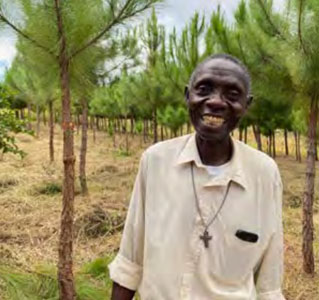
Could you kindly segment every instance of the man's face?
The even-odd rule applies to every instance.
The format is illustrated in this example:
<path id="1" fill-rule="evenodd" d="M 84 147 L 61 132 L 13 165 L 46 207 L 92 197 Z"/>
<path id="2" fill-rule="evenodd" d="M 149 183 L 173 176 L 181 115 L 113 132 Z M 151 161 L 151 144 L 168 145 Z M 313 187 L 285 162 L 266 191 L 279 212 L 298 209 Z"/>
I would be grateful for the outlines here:
<path id="1" fill-rule="evenodd" d="M 191 120 L 197 133 L 202 139 L 211 141 L 219 142 L 229 137 L 230 132 L 235 128 L 239 121 L 246 111 L 248 103 L 248 88 L 242 68 L 233 62 L 229 60 L 221 58 L 217 58 L 208 61 L 202 65 L 196 73 L 194 79 L 186 93 L 186 98 L 190 113 Z"/>

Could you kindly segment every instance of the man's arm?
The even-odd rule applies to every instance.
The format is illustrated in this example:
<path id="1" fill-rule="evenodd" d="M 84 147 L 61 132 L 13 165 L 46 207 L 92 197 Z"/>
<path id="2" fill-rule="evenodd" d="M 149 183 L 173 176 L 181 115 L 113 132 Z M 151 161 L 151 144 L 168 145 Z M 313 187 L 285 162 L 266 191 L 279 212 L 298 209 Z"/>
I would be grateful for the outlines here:
<path id="1" fill-rule="evenodd" d="M 144 153 L 141 159 L 139 169 L 134 186 L 121 241 L 120 249 L 115 258 L 109 266 L 110 278 L 114 283 L 112 297 L 111 299 L 121 300 L 132 299 L 136 290 L 137 290 L 142 279 L 143 271 L 144 250 L 145 214 L 144 210 L 146 194 L 146 184 L 147 162 L 146 152 Z"/>
<path id="2" fill-rule="evenodd" d="M 257 292 L 257 300 L 285 300 L 281 290 L 282 279 L 283 275 L 283 239 L 282 216 L 282 185 L 279 173 L 277 170 L 277 184 L 274 185 L 273 195 L 275 203 L 275 216 L 276 224 L 275 231 L 272 236 L 266 251 L 257 272 L 255 274 L 255 280 Z"/>
<path id="3" fill-rule="evenodd" d="M 132 300 L 135 294 L 135 291 L 133 291 L 121 286 L 115 282 L 114 281 L 113 286 L 111 300 Z"/>

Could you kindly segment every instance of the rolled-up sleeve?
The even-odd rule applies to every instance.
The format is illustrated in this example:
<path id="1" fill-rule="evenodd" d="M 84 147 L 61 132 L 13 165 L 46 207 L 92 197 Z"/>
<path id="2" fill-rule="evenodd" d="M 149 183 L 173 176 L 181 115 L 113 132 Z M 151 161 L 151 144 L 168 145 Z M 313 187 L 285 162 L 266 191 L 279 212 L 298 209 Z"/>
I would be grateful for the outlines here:
<path id="1" fill-rule="evenodd" d="M 275 213 L 275 231 L 272 236 L 256 275 L 256 285 L 258 300 L 285 300 L 285 299 L 282 293 L 281 287 L 283 275 L 283 237 L 282 214 L 282 185 L 280 177 L 278 170 L 276 176 L 277 177 L 276 184 L 274 184 L 274 196 L 276 212 Z"/>
<path id="2" fill-rule="evenodd" d="M 145 217 L 144 211 L 146 191 L 147 156 L 145 152 L 141 159 L 138 172 L 133 190 L 127 215 L 119 252 L 115 258 L 109 266 L 110 276 L 111 279 L 118 284 L 131 290 L 137 290 L 142 278 L 143 270 L 144 229 Z"/>

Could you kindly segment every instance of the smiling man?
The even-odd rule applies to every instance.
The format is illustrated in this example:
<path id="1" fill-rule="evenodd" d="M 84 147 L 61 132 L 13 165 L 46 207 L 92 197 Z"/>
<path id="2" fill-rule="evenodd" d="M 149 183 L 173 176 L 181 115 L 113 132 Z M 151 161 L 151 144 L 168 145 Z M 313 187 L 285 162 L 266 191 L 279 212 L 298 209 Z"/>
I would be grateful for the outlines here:
<path id="1" fill-rule="evenodd" d="M 231 138 L 230 134 L 245 113 L 251 101 L 250 92 L 250 76 L 244 65 L 231 55 L 220 54 L 208 58 L 195 69 L 185 93 L 188 108 L 196 133 L 156 144 L 145 151 L 142 157 L 132 196 L 119 252 L 110 266 L 110 276 L 114 282 L 112 300 L 127 300 L 132 298 L 138 289 L 142 300 L 210 300 L 284 300 L 281 290 L 283 246 L 281 208 L 282 186 L 279 172 L 275 162 L 264 154 L 242 143 Z"/>

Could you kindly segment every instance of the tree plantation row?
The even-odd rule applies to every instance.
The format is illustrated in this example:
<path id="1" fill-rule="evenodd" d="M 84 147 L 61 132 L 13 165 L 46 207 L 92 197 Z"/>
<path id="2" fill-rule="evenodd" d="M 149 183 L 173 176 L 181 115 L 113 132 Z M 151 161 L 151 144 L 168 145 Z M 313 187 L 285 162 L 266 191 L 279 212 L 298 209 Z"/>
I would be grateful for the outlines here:
<path id="1" fill-rule="evenodd" d="M 158 22 L 154 5 L 161 1 L 154 0 L 64 1 L 57 0 L 47 1 L 15 0 L 17 6 L 6 5 L 4 0 L 0 0 L 0 22 L 18 34 L 17 55 L 11 67 L 7 72 L 3 88 L 7 91 L 7 111 L 27 108 L 29 117 L 35 115 L 38 129 L 41 116 L 50 120 L 50 161 L 54 160 L 54 123 L 59 123 L 63 131 L 63 152 L 64 176 L 58 275 L 61 299 L 75 299 L 72 265 L 72 229 L 74 209 L 74 124 L 81 127 L 82 139 L 80 161 L 80 176 L 83 193 L 87 191 L 85 172 L 88 127 L 104 129 L 115 138 L 116 131 L 126 134 L 126 151 L 129 151 L 128 134 L 137 133 L 145 137 L 151 133 L 154 142 L 191 131 L 184 96 L 185 88 L 194 69 L 199 62 L 215 53 L 229 53 L 239 58 L 249 69 L 252 79 L 251 92 L 254 98 L 252 105 L 239 127 L 240 137 L 247 140 L 247 128 L 252 127 L 258 149 L 276 156 L 276 130 L 281 129 L 284 133 L 286 145 L 288 132 L 293 132 L 295 138 L 297 159 L 300 160 L 300 135 L 306 135 L 308 140 L 307 168 L 303 204 L 303 266 L 306 273 L 314 274 L 313 229 L 313 212 L 318 105 L 319 67 L 319 35 L 319 1 L 287 0 L 285 10 L 278 12 L 274 8 L 271 0 L 241 1 L 234 14 L 232 24 L 226 21 L 220 8 L 206 18 L 196 13 L 181 32 L 168 32 Z M 149 19 L 141 25 L 136 25 L 136 16 L 153 7 Z M 262 149 L 261 135 L 268 138 L 268 149 Z M 19 9 L 22 14 L 14 14 L 14 10 Z M 23 20 L 14 17 L 23 15 Z"/>

